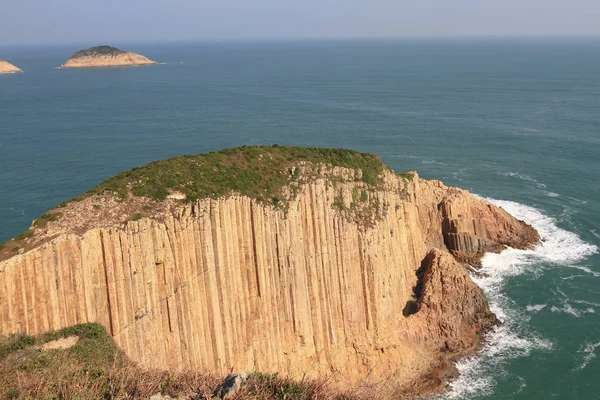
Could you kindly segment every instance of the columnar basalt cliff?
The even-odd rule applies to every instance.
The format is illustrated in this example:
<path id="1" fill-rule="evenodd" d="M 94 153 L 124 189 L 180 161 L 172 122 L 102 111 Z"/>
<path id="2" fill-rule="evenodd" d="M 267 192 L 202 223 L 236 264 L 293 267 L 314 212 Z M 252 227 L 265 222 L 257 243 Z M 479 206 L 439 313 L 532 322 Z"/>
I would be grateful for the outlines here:
<path id="1" fill-rule="evenodd" d="M 157 64 L 157 62 L 153 61 L 142 55 L 130 52 L 126 52 L 122 50 L 109 46 L 99 46 L 79 51 L 71 56 L 71 58 L 62 66 L 65 68 L 86 68 L 107 67 L 130 66 L 137 66 L 142 65 Z"/>
<path id="2" fill-rule="evenodd" d="M 22 70 L 14 65 L 2 60 L 0 60 L 0 74 L 14 73 L 18 72 L 22 72 Z"/>
<path id="3" fill-rule="evenodd" d="M 399 174 L 382 167 L 376 181 L 365 182 L 363 171 L 330 165 L 291 161 L 284 170 L 289 182 L 283 189 L 285 201 L 266 201 L 237 193 L 185 202 L 186 190 L 173 191 L 161 202 L 131 195 L 122 200 L 105 191 L 93 192 L 60 208 L 61 217 L 35 230 L 35 236 L 21 240 L 13 255 L 0 262 L 0 334 L 23 332 L 35 334 L 83 322 L 101 322 L 131 358 L 145 365 L 175 369 L 194 368 L 223 372 L 256 370 L 294 376 L 333 376 L 340 385 L 391 378 L 409 392 L 449 360 L 477 348 L 481 331 L 497 322 L 482 291 L 472 282 L 462 260 L 476 261 L 485 251 L 498 251 L 505 246 L 525 248 L 539 241 L 535 230 L 496 207 L 460 189 L 445 187 L 441 182 L 423 180 L 414 173 Z M 150 210 L 156 214 L 131 216 L 134 210 Z M 271 157 L 267 146 L 258 157 Z"/>

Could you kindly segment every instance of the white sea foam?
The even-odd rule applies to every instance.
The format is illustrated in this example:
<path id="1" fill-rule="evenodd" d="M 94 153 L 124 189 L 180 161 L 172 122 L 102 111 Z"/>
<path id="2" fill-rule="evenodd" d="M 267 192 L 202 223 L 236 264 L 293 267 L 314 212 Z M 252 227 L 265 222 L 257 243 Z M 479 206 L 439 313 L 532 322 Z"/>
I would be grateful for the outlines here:
<path id="1" fill-rule="evenodd" d="M 571 275 L 564 277 L 560 278 L 563 280 L 570 280 L 581 277 L 585 277 L 585 275 L 575 274 L 576 275 Z"/>
<path id="2" fill-rule="evenodd" d="M 460 361 L 457 365 L 460 374 L 458 378 L 450 383 L 451 391 L 442 397 L 446 399 L 465 399 L 492 395 L 496 383 L 493 376 L 503 372 L 504 365 L 511 359 L 527 356 L 534 350 L 550 350 L 553 343 L 526 329 L 531 314 L 522 313 L 503 292 L 507 278 L 523 274 L 534 278 L 542 272 L 542 264 L 548 264 L 574 267 L 595 276 L 597 272 L 573 264 L 598 251 L 597 247 L 581 240 L 578 235 L 558 227 L 555 220 L 532 207 L 509 201 L 486 199 L 492 203 L 503 208 L 515 217 L 532 225 L 540 234 L 542 242 L 533 249 L 525 250 L 508 249 L 499 254 L 486 254 L 482 260 L 482 267 L 478 274 L 473 274 L 472 278 L 485 292 L 489 300 L 491 309 L 503 323 L 486 335 L 487 342 L 478 356 Z M 579 315 L 583 312 L 591 312 L 592 306 L 583 311 L 577 310 L 565 300 L 560 308 L 553 306 L 557 311 L 568 312 Z M 527 311 L 538 312 L 545 308 L 545 304 L 527 306 Z"/>
<path id="3" fill-rule="evenodd" d="M 576 265 L 572 265 L 571 267 L 583 271 L 596 277 L 600 276 L 600 273 L 596 272 L 585 266 Z"/>
<path id="4" fill-rule="evenodd" d="M 530 182 L 540 189 L 545 189 L 547 186 L 543 183 L 539 182 L 534 178 L 528 175 L 515 172 L 508 172 L 504 173 L 500 173 L 500 175 L 510 177 L 514 177 L 520 179 L 524 181 Z"/>
<path id="5" fill-rule="evenodd" d="M 583 300 L 573 300 L 571 301 L 578 304 L 582 304 L 595 307 L 600 307 L 600 304 Z"/>
<path id="6" fill-rule="evenodd" d="M 546 196 L 551 197 L 559 197 L 560 195 L 560 194 L 553 192 L 546 192 Z"/>
<path id="7" fill-rule="evenodd" d="M 531 262 L 537 260 L 557 264 L 574 263 L 583 259 L 597 252 L 598 250 L 597 246 L 587 243 L 580 239 L 578 235 L 572 232 L 567 231 L 557 226 L 554 218 L 545 215 L 535 208 L 523 205 L 515 202 L 509 201 L 485 199 L 496 205 L 503 208 L 517 219 L 520 219 L 530 224 L 537 229 L 540 234 L 542 240 L 541 244 L 530 250 L 519 250 L 509 249 L 500 255 L 490 254 L 485 257 L 494 256 L 501 258 L 505 258 L 505 253 L 514 253 L 517 258 L 529 258 Z"/>
<path id="8" fill-rule="evenodd" d="M 582 364 L 576 369 L 581 370 L 585 368 L 593 359 L 597 357 L 595 352 L 596 348 L 600 347 L 600 342 L 595 343 L 587 343 L 583 344 L 578 352 L 583 355 L 582 359 Z"/>
<path id="9" fill-rule="evenodd" d="M 572 204 L 579 205 L 584 205 L 588 203 L 588 200 L 583 200 L 579 199 L 569 196 L 568 198 L 570 199 Z"/>
<path id="10" fill-rule="evenodd" d="M 526 306 L 526 310 L 529 312 L 538 312 L 544 309 L 547 305 L 545 304 L 537 304 L 535 305 L 528 305 Z"/>
<path id="11" fill-rule="evenodd" d="M 573 307 L 569 302 L 565 302 L 562 307 L 560 307 L 552 306 L 550 310 L 553 312 L 561 312 L 569 314 L 579 318 L 582 314 L 589 313 L 595 313 L 594 309 L 590 308 L 588 308 L 584 310 L 579 310 Z"/>
<path id="12" fill-rule="evenodd" d="M 595 307 L 600 307 L 600 304 L 583 300 L 572 299 L 567 296 L 564 292 L 559 289 L 554 290 L 550 290 L 556 295 L 553 297 L 561 299 L 561 306 L 552 306 L 549 310 L 556 313 L 561 312 L 565 313 L 570 314 L 576 317 L 580 317 L 584 314 L 589 313 L 595 313 L 596 311 Z M 579 305 L 583 305 L 583 308 L 578 308 L 572 305 L 572 303 Z"/>
<path id="13" fill-rule="evenodd" d="M 423 164 L 432 164 L 443 165 L 447 165 L 446 163 L 435 160 L 429 159 L 422 159 L 421 162 Z"/>

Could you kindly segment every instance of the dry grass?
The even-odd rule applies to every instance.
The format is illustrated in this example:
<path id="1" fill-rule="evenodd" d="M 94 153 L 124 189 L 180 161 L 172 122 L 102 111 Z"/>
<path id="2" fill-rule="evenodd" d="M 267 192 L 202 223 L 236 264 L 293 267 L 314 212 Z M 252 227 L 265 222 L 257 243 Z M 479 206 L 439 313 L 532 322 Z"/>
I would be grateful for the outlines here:
<path id="1" fill-rule="evenodd" d="M 157 393 L 174 397 L 183 396 L 188 399 L 209 400 L 224 377 L 196 371 L 172 372 L 141 368 L 126 357 L 100 324 L 81 324 L 34 338 L 26 335 L 14 335 L 0 339 L 0 399 L 71 399 L 86 400 L 109 399 L 146 399 Z M 241 390 L 232 400 L 252 399 L 279 400 L 361 400 L 383 398 L 375 389 L 361 390 L 345 393 L 335 391 L 327 380 L 308 380 L 300 382 L 282 378 L 275 374 L 252 373 Z M 69 349 L 53 350 L 41 350 L 40 345 L 49 341 L 73 335 L 79 336 L 79 342 Z"/>

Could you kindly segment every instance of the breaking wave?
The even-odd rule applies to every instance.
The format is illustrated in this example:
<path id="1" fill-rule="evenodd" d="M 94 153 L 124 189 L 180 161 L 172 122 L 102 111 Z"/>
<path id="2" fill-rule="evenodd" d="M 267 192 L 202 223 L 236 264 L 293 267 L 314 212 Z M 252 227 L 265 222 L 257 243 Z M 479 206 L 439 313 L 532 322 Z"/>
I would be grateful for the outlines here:
<path id="1" fill-rule="evenodd" d="M 581 346 L 580 350 L 577 352 L 583 355 L 581 365 L 576 370 L 581 370 L 585 368 L 593 359 L 597 357 L 596 354 L 596 348 L 600 347 L 600 342 L 596 343 L 587 343 Z"/>
<path id="2" fill-rule="evenodd" d="M 496 384 L 494 376 L 505 371 L 504 367 L 509 360 L 529 355 L 534 350 L 552 350 L 553 343 L 529 330 L 527 326 L 532 313 L 541 311 L 546 305 L 531 305 L 526 308 L 529 313 L 524 313 L 502 292 L 507 280 L 512 277 L 525 274 L 534 278 L 542 272 L 543 264 L 557 265 L 576 268 L 580 271 L 595 275 L 596 273 L 584 267 L 573 265 L 577 262 L 597 252 L 598 248 L 581 240 L 578 235 L 558 227 L 555 219 L 545 215 L 538 209 L 511 201 L 488 199 L 491 203 L 503 208 L 513 216 L 528 223 L 538 230 L 541 237 L 541 243 L 532 249 L 526 250 L 507 249 L 500 254 L 486 254 L 482 260 L 482 267 L 478 274 L 472 276 L 473 280 L 483 289 L 489 300 L 491 309 L 503 323 L 495 328 L 486 335 L 486 343 L 478 356 L 458 361 L 457 366 L 460 373 L 459 377 L 450 383 L 451 391 L 441 397 L 445 399 L 464 399 L 489 396 L 493 393 Z M 587 353 L 587 357 L 593 357 L 593 351 Z M 569 312 L 566 305 L 561 311 Z"/>

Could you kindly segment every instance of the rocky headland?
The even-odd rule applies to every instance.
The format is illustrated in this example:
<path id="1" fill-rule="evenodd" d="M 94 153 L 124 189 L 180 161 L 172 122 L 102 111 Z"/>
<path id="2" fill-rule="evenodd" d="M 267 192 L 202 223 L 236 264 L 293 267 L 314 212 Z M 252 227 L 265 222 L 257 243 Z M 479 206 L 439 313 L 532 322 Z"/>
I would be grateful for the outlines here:
<path id="1" fill-rule="evenodd" d="M 497 207 L 461 189 L 448 187 L 439 181 L 421 179 L 415 172 L 395 173 L 374 155 L 346 150 L 253 146 L 160 161 L 117 175 L 87 193 L 44 214 L 28 230 L 0 247 L 0 335 L 24 332 L 35 336 L 81 323 L 96 322 L 104 326 L 119 347 L 136 363 L 173 371 L 198 370 L 221 374 L 257 371 L 298 379 L 328 379 L 338 388 L 379 388 L 377 397 L 410 397 L 444 389 L 445 379 L 455 374 L 452 361 L 478 351 L 483 333 L 498 322 L 480 288 L 471 280 L 465 262 L 475 266 L 486 251 L 499 252 L 507 246 L 526 249 L 540 241 L 536 230 Z"/>
<path id="2" fill-rule="evenodd" d="M 2 60 L 0 60 L 0 74 L 6 74 L 11 73 L 22 72 L 22 70 L 14 65 Z"/>
<path id="3" fill-rule="evenodd" d="M 111 46 L 98 46 L 76 52 L 63 66 L 65 68 L 86 68 L 109 67 L 134 66 L 157 64 L 157 62 L 153 61 L 142 55 L 131 52 L 127 52 Z"/>

